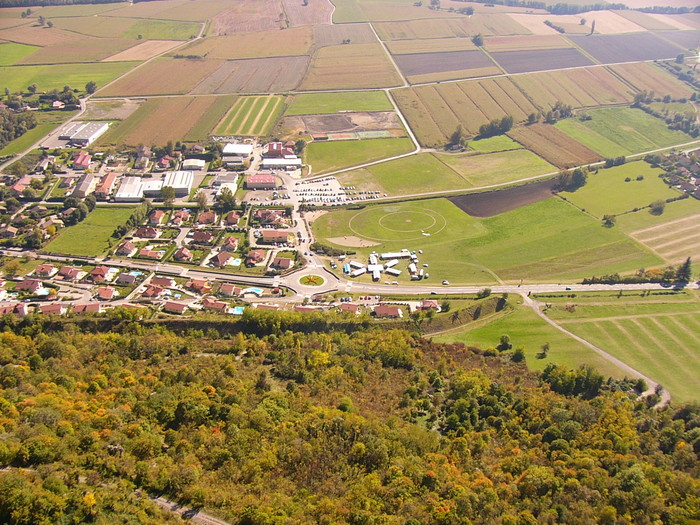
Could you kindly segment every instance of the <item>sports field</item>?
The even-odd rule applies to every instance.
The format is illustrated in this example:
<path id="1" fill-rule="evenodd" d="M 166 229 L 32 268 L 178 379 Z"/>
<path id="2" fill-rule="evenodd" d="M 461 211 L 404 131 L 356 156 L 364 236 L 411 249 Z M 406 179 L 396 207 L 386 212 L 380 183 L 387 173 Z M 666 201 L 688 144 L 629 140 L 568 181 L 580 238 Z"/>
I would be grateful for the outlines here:
<path id="1" fill-rule="evenodd" d="M 558 122 L 555 126 L 582 144 L 606 157 L 613 157 L 638 153 L 689 142 L 694 139 L 681 131 L 669 130 L 662 120 L 647 114 L 639 109 L 623 107 L 603 108 L 586 111 L 592 120 L 566 119 Z"/>
<path id="2" fill-rule="evenodd" d="M 61 64 L 57 65 L 0 67 L 0 76 L 3 80 L 3 86 L 14 92 L 26 89 L 30 84 L 37 84 L 39 91 L 49 91 L 53 89 L 61 89 L 66 85 L 83 90 L 86 82 L 95 81 L 99 86 L 103 86 L 108 82 L 121 75 L 136 64 L 132 62 L 117 62 L 113 63 L 77 64 Z"/>
<path id="3" fill-rule="evenodd" d="M 285 113 L 286 116 L 313 114 L 326 114 L 344 111 L 388 111 L 394 109 L 384 91 L 372 91 L 368 92 L 348 92 L 299 94 L 294 96 Z"/>
<path id="4" fill-rule="evenodd" d="M 621 305 L 613 299 L 606 304 L 602 302 L 595 304 L 578 305 L 573 309 L 565 309 L 563 305 L 557 305 L 551 309 L 551 315 L 567 329 L 597 345 L 663 385 L 672 395 L 674 402 L 700 401 L 700 392 L 697 387 L 697 380 L 700 375 L 700 354 L 697 350 L 700 346 L 700 302 L 696 296 L 693 302 L 680 302 L 659 298 L 655 303 L 641 304 L 629 303 Z"/>
<path id="5" fill-rule="evenodd" d="M 399 250 L 403 248 L 425 251 L 420 262 L 429 264 L 431 279 L 428 284 L 446 279 L 456 283 L 476 283 L 492 281 L 495 275 L 506 281 L 516 282 L 520 279 L 554 282 L 605 273 L 633 271 L 639 268 L 663 264 L 662 260 L 644 249 L 618 230 L 603 228 L 599 222 L 558 199 L 552 198 L 488 218 L 474 218 L 464 213 L 448 200 L 441 199 L 372 206 L 359 210 L 340 210 L 326 214 L 315 220 L 313 226 L 316 237 L 342 249 L 344 237 L 360 238 L 377 244 L 369 248 L 353 248 L 366 257 L 370 251 Z"/>
<path id="6" fill-rule="evenodd" d="M 250 97 L 241 97 L 236 100 L 228 112 L 216 127 L 215 134 L 223 135 L 263 136 L 267 134 L 282 113 L 284 106 L 282 97 L 274 96 L 252 96 Z"/>
<path id="7" fill-rule="evenodd" d="M 620 166 L 601 170 L 597 174 L 589 173 L 586 185 L 574 192 L 562 192 L 562 195 L 577 206 L 599 218 L 607 214 L 615 215 L 631 211 L 636 208 L 642 208 L 659 199 L 663 200 L 679 196 L 680 192 L 670 188 L 659 177 L 663 170 L 653 168 L 645 162 L 639 161 Z M 643 177 L 642 181 L 637 179 Z"/>
<path id="8" fill-rule="evenodd" d="M 109 243 L 112 233 L 118 225 L 125 223 L 133 212 L 134 207 L 96 207 L 85 220 L 74 226 L 69 227 L 61 231 L 57 237 L 44 247 L 44 251 L 52 253 L 59 253 L 72 255 L 97 256 L 107 251 L 110 247 Z"/>
<path id="9" fill-rule="evenodd" d="M 357 140 L 326 142 L 313 142 L 307 145 L 305 152 L 306 164 L 311 166 L 312 174 L 316 175 L 373 161 L 412 151 L 414 146 L 409 138 L 387 138 L 385 139 Z"/>

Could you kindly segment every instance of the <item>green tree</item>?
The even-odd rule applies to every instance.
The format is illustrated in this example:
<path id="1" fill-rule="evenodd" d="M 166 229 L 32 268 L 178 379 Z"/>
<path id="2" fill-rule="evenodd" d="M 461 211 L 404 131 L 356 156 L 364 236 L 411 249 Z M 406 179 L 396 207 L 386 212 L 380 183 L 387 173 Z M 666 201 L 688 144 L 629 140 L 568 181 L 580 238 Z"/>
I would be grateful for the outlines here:
<path id="1" fill-rule="evenodd" d="M 89 94 L 93 94 L 96 92 L 97 88 L 97 83 L 94 81 L 89 81 L 85 86 L 85 91 Z"/>
<path id="2" fill-rule="evenodd" d="M 39 25 L 44 26 L 46 22 L 46 21 L 45 17 L 40 15 L 38 18 L 38 21 Z"/>
<path id="3" fill-rule="evenodd" d="M 170 186 L 165 186 L 161 188 L 160 196 L 163 201 L 165 206 L 172 208 L 173 206 L 174 200 L 176 196 L 176 193 L 174 188 Z"/>
<path id="4" fill-rule="evenodd" d="M 691 280 L 692 276 L 691 258 L 689 256 L 682 265 L 678 268 L 676 276 L 677 280 L 683 282 L 688 282 Z"/>
<path id="5" fill-rule="evenodd" d="M 227 187 L 222 190 L 222 191 L 218 197 L 218 203 L 220 208 L 223 213 L 227 212 L 235 208 L 236 202 L 233 192 Z"/>
<path id="6" fill-rule="evenodd" d="M 195 200 L 200 210 L 205 208 L 207 205 L 207 197 L 206 193 L 202 190 L 201 190 L 195 195 Z"/>
<path id="7" fill-rule="evenodd" d="M 472 42 L 475 46 L 480 47 L 484 46 L 484 41 L 483 37 L 480 33 L 472 37 Z"/>
<path id="8" fill-rule="evenodd" d="M 665 209 L 665 202 L 662 200 L 656 200 L 649 205 L 650 209 L 650 213 L 653 215 L 662 215 Z"/>
<path id="9" fill-rule="evenodd" d="M 522 347 L 518 347 L 513 353 L 511 360 L 514 362 L 521 362 L 525 361 L 525 355 L 524 350 Z"/>
<path id="10" fill-rule="evenodd" d="M 47 25 L 48 28 L 52 28 L 54 26 L 54 22 L 50 20 L 48 20 L 46 25 Z"/>
<path id="11" fill-rule="evenodd" d="M 679 53 L 681 54 L 678 54 L 675 60 L 675 62 L 679 64 L 683 64 L 684 62 L 685 56 L 683 53 Z"/>
<path id="12" fill-rule="evenodd" d="M 27 89 L 31 94 L 35 94 L 38 88 L 37 84 L 35 82 L 27 87 Z"/>

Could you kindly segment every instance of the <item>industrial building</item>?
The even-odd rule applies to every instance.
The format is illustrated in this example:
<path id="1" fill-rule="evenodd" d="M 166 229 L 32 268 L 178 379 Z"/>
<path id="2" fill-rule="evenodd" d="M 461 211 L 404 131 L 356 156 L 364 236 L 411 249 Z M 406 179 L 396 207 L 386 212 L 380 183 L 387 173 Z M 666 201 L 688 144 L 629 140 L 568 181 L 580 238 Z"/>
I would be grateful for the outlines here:
<path id="1" fill-rule="evenodd" d="M 95 175 L 89 174 L 85 174 L 80 180 L 73 191 L 71 196 L 81 199 L 85 198 L 88 194 L 94 190 L 96 179 Z"/>
<path id="2" fill-rule="evenodd" d="M 77 146 L 86 146 L 92 143 L 109 129 L 109 122 L 73 122 L 63 129 L 59 136 L 59 140 L 66 140 Z"/>
<path id="3" fill-rule="evenodd" d="M 236 156 L 244 158 L 247 158 L 251 156 L 253 152 L 253 144 L 228 143 L 223 149 L 222 153 L 224 157 L 231 156 Z"/>
<path id="4" fill-rule="evenodd" d="M 275 176 L 272 175 L 257 174 L 248 176 L 246 181 L 246 185 L 247 189 L 256 190 L 256 189 L 265 190 L 271 190 L 277 188 L 277 180 Z"/>
<path id="5" fill-rule="evenodd" d="M 176 197 L 185 197 L 190 194 L 194 180 L 194 173 L 191 171 L 173 171 L 169 172 L 166 172 L 162 185 L 164 187 L 168 186 L 174 188 Z"/>
<path id="6" fill-rule="evenodd" d="M 299 158 L 265 158 L 262 160 L 261 169 L 280 169 L 284 170 L 289 171 L 297 170 L 302 168 L 302 160 Z"/>
<path id="7" fill-rule="evenodd" d="M 143 185 L 141 179 L 138 177 L 124 177 L 120 186 L 115 195 L 115 202 L 140 202 L 143 197 Z"/>
<path id="8" fill-rule="evenodd" d="M 182 169 L 192 171 L 200 171 L 205 169 L 206 165 L 206 161 L 199 159 L 186 159 L 182 164 Z"/>

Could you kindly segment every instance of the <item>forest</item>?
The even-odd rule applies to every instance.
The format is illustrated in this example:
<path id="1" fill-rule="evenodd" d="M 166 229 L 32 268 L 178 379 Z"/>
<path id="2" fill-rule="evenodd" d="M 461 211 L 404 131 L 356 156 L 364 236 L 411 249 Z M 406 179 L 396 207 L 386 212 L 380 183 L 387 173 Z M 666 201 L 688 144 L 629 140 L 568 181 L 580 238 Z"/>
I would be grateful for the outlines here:
<path id="1" fill-rule="evenodd" d="M 30 112 L 15 113 L 4 109 L 0 109 L 0 149 L 13 140 L 21 136 L 30 129 L 34 128 L 37 124 L 35 115 Z"/>
<path id="2" fill-rule="evenodd" d="M 109 330 L 88 318 L 0 317 L 0 522 L 14 524 L 120 523 L 183 523 L 155 504 L 147 495 L 162 494 L 233 524 L 503 524 L 692 524 L 700 521 L 700 405 L 652 408 L 634 392 L 635 381 L 610 381 L 591 369 L 567 370 L 552 365 L 542 374 L 530 373 L 511 349 L 495 352 L 458 344 L 440 345 L 411 332 L 328 314 L 320 331 L 318 318 L 307 323 L 269 312 L 244 319 L 245 332 L 190 325 L 185 319 L 169 325 L 139 320 L 139 311 L 111 314 Z"/>

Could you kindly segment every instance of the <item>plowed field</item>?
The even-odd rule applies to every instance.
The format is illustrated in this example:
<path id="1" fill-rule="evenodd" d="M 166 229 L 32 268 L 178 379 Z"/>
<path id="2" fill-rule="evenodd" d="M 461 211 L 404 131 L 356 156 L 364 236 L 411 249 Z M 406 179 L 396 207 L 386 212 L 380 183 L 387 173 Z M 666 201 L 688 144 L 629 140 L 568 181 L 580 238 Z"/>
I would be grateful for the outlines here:
<path id="1" fill-rule="evenodd" d="M 341 45 L 344 41 L 348 41 L 352 44 L 373 43 L 377 40 L 369 25 L 365 23 L 358 23 L 354 24 L 318 25 L 313 28 L 314 32 L 314 42 L 316 47 L 322 47 L 336 45 Z"/>
<path id="2" fill-rule="evenodd" d="M 648 32 L 619 35 L 600 35 L 573 36 L 569 37 L 573 42 L 598 61 L 605 64 L 638 61 L 675 58 L 681 50 L 676 46 Z"/>
<path id="3" fill-rule="evenodd" d="M 273 93 L 286 91 L 296 88 L 303 76 L 308 64 L 309 56 L 295 56 L 293 57 L 281 57 L 226 61 L 214 72 L 205 78 L 192 90 L 192 94 L 251 93 Z"/>
<path id="4" fill-rule="evenodd" d="M 177 51 L 177 53 L 184 55 L 195 55 L 207 58 L 230 59 L 258 58 L 282 56 L 302 55 L 308 52 L 312 44 L 313 38 L 311 27 L 301 27 L 281 31 L 277 29 L 252 33 L 235 34 L 201 39 Z"/>
<path id="5" fill-rule="evenodd" d="M 531 72 L 592 65 L 592 61 L 577 50 L 573 48 L 566 48 L 562 49 L 544 49 L 517 51 L 492 52 L 491 55 L 498 64 L 509 73 L 516 73 Z"/>

